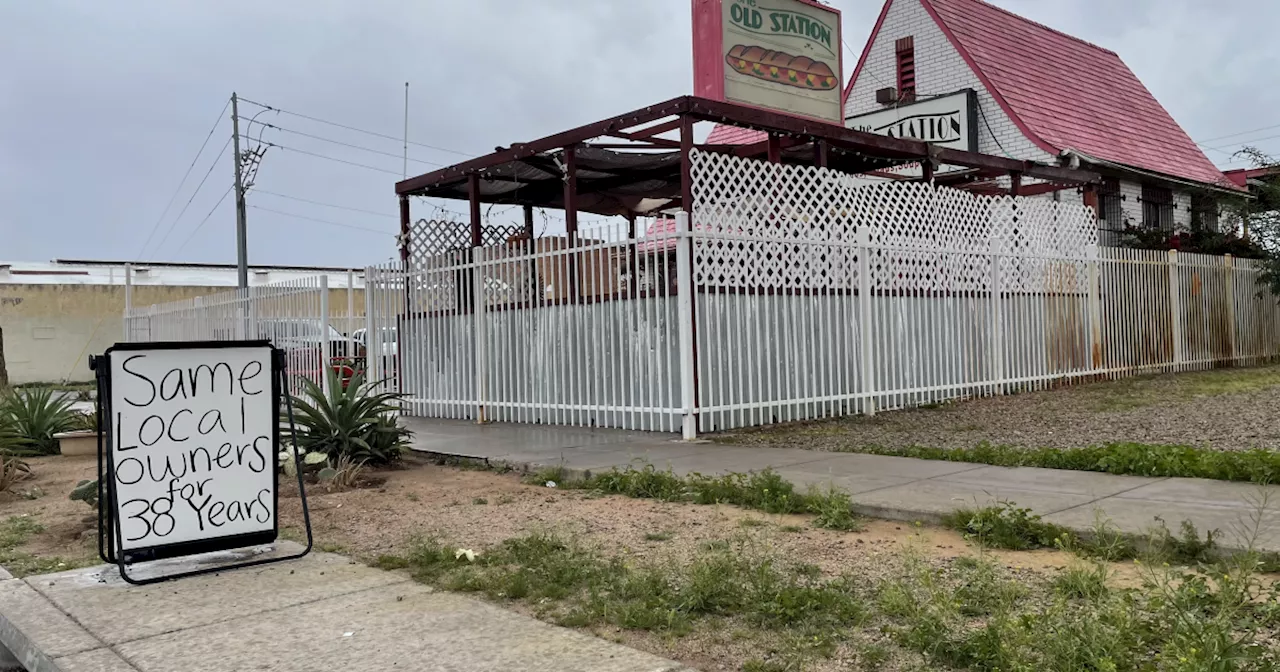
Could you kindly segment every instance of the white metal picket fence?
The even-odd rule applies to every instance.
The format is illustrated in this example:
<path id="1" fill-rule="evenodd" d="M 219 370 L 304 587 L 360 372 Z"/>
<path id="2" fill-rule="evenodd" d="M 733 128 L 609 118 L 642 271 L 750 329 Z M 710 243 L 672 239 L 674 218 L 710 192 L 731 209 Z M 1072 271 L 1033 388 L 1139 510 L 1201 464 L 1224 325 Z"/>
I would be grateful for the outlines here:
<path id="1" fill-rule="evenodd" d="M 286 353 L 292 391 L 297 393 L 302 378 L 327 386 L 326 367 L 343 366 L 342 359 L 356 359 L 357 352 L 348 335 L 367 324 L 365 316 L 332 317 L 328 276 L 316 276 L 252 287 L 247 290 L 234 290 L 191 299 L 126 309 L 124 319 L 125 339 L 132 342 L 189 341 L 220 341 L 254 339 L 267 339 Z M 348 300 L 353 301 L 352 293 L 348 292 Z"/>
<path id="2" fill-rule="evenodd" d="M 912 182 L 874 181 L 823 169 L 783 165 L 694 151 L 692 217 L 682 214 L 628 231 L 623 225 L 581 230 L 575 240 L 554 236 L 414 256 L 407 269 L 398 262 L 366 270 L 366 301 L 371 331 L 398 335 L 396 348 L 369 366 L 407 396 L 406 413 L 429 417 L 696 432 L 890 409 L 979 395 L 1043 388 L 1079 380 L 1267 361 L 1280 355 L 1280 306 L 1261 284 L 1256 262 L 1220 257 L 1099 247 L 1092 210 L 1043 198 L 990 197 Z"/>

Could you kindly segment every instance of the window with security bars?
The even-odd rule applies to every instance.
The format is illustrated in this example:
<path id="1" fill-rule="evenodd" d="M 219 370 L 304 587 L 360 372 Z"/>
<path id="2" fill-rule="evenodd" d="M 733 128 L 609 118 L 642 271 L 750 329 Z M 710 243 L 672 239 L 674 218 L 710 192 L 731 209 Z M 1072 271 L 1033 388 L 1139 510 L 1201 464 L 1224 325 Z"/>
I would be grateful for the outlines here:
<path id="1" fill-rule="evenodd" d="M 1217 200 L 1205 195 L 1193 195 L 1191 199 L 1191 225 L 1193 230 L 1218 231 L 1219 223 L 1219 212 Z"/>
<path id="2" fill-rule="evenodd" d="M 1105 179 L 1099 186 L 1097 190 L 1098 206 L 1098 219 L 1100 223 L 1100 228 L 1113 231 L 1118 231 L 1124 229 L 1124 222 L 1121 193 L 1119 181 L 1115 179 Z"/>
<path id="3" fill-rule="evenodd" d="M 1174 203 L 1172 189 L 1148 185 L 1143 185 L 1142 193 L 1143 207 L 1143 224 L 1146 228 L 1170 231 L 1174 230 Z"/>
<path id="4" fill-rule="evenodd" d="M 895 47 L 897 62 L 897 82 L 900 102 L 905 103 L 913 102 L 916 94 L 916 77 L 914 55 L 914 43 L 912 35 L 896 40 Z"/>

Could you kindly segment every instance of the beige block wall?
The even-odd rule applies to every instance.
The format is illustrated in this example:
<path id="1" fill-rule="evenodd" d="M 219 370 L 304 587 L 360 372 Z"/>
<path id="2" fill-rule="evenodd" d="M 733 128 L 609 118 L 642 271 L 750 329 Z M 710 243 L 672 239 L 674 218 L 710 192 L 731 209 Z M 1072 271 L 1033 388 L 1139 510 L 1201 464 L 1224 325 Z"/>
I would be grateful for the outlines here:
<path id="1" fill-rule="evenodd" d="M 88 355 L 102 353 L 105 349 L 122 340 L 125 288 L 121 285 L 78 285 L 0 284 L 0 326 L 10 383 L 70 381 L 91 381 L 92 373 L 88 368 Z M 139 307 L 226 292 L 226 287 L 188 287 L 136 285 L 133 289 L 134 306 Z M 346 317 L 348 304 L 347 289 L 335 289 L 330 292 L 330 314 L 335 317 Z M 355 314 L 364 314 L 363 290 L 355 289 Z M 334 325 L 345 332 L 344 324 L 340 322 Z"/>

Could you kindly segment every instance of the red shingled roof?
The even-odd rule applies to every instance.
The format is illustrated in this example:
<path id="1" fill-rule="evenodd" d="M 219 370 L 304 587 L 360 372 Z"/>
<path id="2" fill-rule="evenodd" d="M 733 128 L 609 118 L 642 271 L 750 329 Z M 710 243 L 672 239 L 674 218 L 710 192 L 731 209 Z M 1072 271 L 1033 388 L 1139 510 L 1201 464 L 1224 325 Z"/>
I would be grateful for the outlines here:
<path id="1" fill-rule="evenodd" d="M 1042 148 L 1053 153 L 1069 148 L 1096 158 L 1205 183 L 1230 184 L 1176 122 L 1115 53 L 1034 22 L 980 0 L 908 0 L 921 2 L 980 79 L 1026 136 Z"/>
<path id="2" fill-rule="evenodd" d="M 744 145 L 753 144 L 767 140 L 767 136 L 765 132 L 734 126 L 722 124 L 717 124 L 707 138 L 706 144 Z"/>
<path id="3" fill-rule="evenodd" d="M 1212 163 L 1125 64 L 1116 53 L 1055 30 L 979 0 L 897 0 L 920 2 L 1024 135 L 1047 152 L 1056 154 L 1063 149 L 1072 149 L 1094 158 L 1194 181 L 1238 188 Z M 764 141 L 765 133 L 719 124 L 708 137 L 709 144 L 746 144 Z M 845 92 L 851 91 L 892 2 L 887 1 Z"/>

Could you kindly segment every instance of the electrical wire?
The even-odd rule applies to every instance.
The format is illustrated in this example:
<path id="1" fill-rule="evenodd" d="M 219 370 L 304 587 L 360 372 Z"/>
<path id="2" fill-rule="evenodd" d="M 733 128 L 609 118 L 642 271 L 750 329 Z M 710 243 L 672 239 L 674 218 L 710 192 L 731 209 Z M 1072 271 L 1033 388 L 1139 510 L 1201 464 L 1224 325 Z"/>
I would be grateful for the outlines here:
<path id="1" fill-rule="evenodd" d="M 394 154 L 362 146 L 339 141 L 278 126 L 267 122 L 263 122 L 250 119 L 248 125 L 256 124 L 264 128 L 277 130 L 341 146 L 399 159 L 405 158 L 400 154 Z M 444 167 L 446 164 L 409 157 L 409 161 L 440 167 Z M 258 141 L 263 143 L 260 132 Z"/>
<path id="2" fill-rule="evenodd" d="M 206 182 L 208 178 L 231 143 L 232 138 L 230 136 L 214 160 L 187 202 L 166 231 L 160 242 L 154 250 L 158 253 L 163 248 L 165 243 L 176 227 Z"/>
<path id="3" fill-rule="evenodd" d="M 231 104 L 229 98 L 220 112 L 219 112 L 214 124 L 206 136 L 195 156 L 184 173 L 177 188 L 173 192 L 160 216 L 153 226 L 135 259 L 141 260 L 146 249 L 154 237 L 160 226 L 166 217 L 178 195 L 181 191 L 194 167 L 208 144 L 214 133 L 221 124 L 224 115 Z"/>
<path id="4" fill-rule="evenodd" d="M 250 205 L 249 207 L 259 210 L 285 216 L 329 225 L 338 227 L 347 228 L 382 234 L 394 237 L 397 234 L 376 229 L 326 220 L 272 209 L 254 205 Z"/>
<path id="5" fill-rule="evenodd" d="M 400 171 L 393 171 L 377 167 L 350 161 L 302 150 L 272 142 L 249 137 L 242 134 L 243 137 L 254 142 L 258 142 L 269 147 L 275 147 L 282 150 L 328 160 L 353 166 L 390 174 L 401 176 Z"/>
<path id="6" fill-rule="evenodd" d="M 366 134 L 399 142 L 405 142 L 404 138 L 389 135 L 334 122 L 268 105 L 243 98 L 239 98 L 240 102 L 244 102 L 264 108 L 315 122 Z M 408 141 L 408 144 L 473 158 L 474 153 L 469 153 L 420 142 Z"/>
<path id="7" fill-rule="evenodd" d="M 1276 124 L 1246 131 L 1229 134 L 1212 138 L 1204 139 L 1200 141 L 1196 141 L 1196 145 L 1204 145 L 1207 143 L 1248 134 L 1260 131 L 1269 130 L 1276 128 L 1280 128 L 1280 124 Z"/>
<path id="8" fill-rule="evenodd" d="M 177 249 L 174 254 L 175 256 L 182 251 L 185 247 L 195 236 L 200 230 L 233 189 L 234 185 L 227 188 L 219 199 L 205 216 Z"/>
<path id="9" fill-rule="evenodd" d="M 398 220 L 398 215 L 393 215 L 385 213 L 339 205 L 326 203 L 317 201 L 278 193 L 259 189 L 254 189 L 250 194 L 261 194 L 310 204 L 344 210 L 394 219 Z"/>

